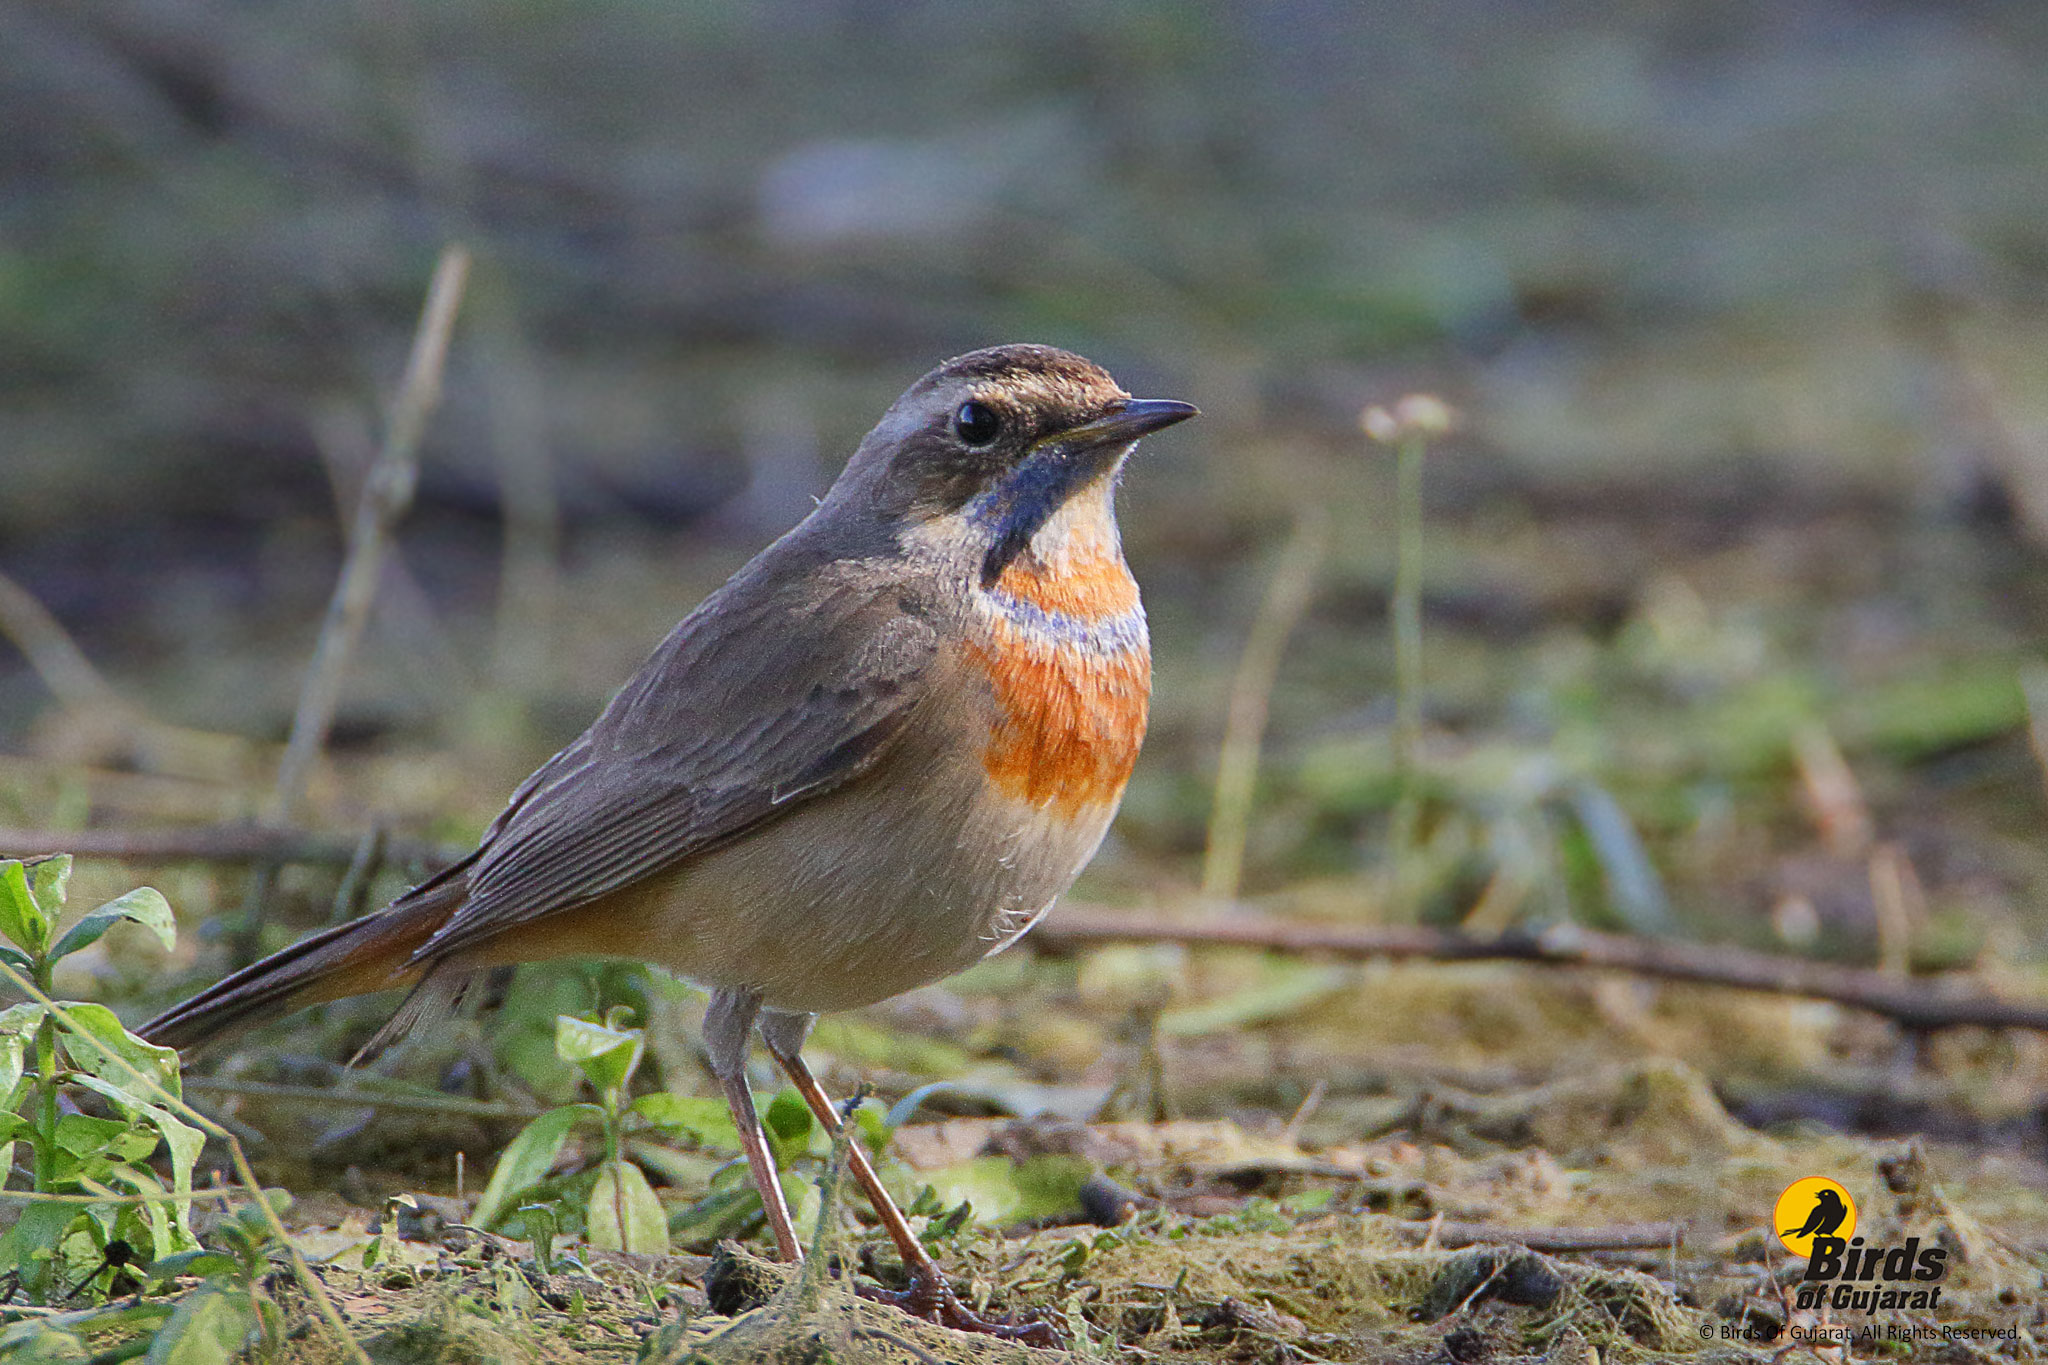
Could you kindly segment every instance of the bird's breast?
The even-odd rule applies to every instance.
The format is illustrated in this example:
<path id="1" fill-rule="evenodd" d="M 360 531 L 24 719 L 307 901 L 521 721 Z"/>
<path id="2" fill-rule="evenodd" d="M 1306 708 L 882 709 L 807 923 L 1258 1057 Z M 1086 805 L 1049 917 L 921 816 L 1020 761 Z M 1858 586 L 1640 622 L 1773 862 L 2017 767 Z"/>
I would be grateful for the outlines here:
<path id="1" fill-rule="evenodd" d="M 1145 732 L 1150 688 L 1149 644 L 1137 587 L 1119 553 L 1106 546 L 1103 553 L 1045 562 L 1027 555 L 1012 563 L 991 587 L 976 590 L 966 649 L 968 660 L 988 681 L 994 717 L 980 757 L 982 768 L 993 788 L 1035 809 L 1076 818 L 1114 808 L 1132 771 Z"/>

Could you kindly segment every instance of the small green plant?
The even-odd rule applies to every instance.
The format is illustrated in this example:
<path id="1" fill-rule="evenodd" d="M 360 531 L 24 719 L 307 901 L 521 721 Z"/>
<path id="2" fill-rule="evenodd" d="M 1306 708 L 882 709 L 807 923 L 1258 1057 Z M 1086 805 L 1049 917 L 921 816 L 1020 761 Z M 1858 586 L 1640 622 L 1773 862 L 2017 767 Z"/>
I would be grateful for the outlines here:
<path id="1" fill-rule="evenodd" d="M 16 1146 L 29 1148 L 29 1189 L 19 1216 L 0 1238 L 0 1272 L 37 1303 L 116 1291 L 131 1261 L 155 1262 L 199 1247 L 187 1223 L 192 1176 L 205 1136 L 159 1102 L 181 1095 L 177 1053 L 134 1036 L 103 1004 L 30 1000 L 0 1012 L 0 1189 L 14 1188 Z M 128 919 L 149 928 L 168 948 L 176 930 L 167 901 L 153 888 L 139 888 L 97 908 L 59 934 L 72 860 L 62 855 L 31 862 L 0 860 L 0 959 L 7 975 L 49 997 L 55 963 L 97 942 L 113 925 Z M 170 1186 L 147 1164 L 160 1144 L 169 1150 Z M 138 1072 L 161 1089 L 149 1091 L 135 1080 Z"/>
<path id="2" fill-rule="evenodd" d="M 513 1224 L 536 1242 L 537 1254 L 553 1260 L 552 1242 L 559 1232 L 578 1222 L 592 1247 L 661 1254 L 669 1249 L 668 1220 L 642 1166 L 656 1155 L 634 1140 L 651 1134 L 690 1138 L 697 1146 L 737 1152 L 738 1136 L 721 1101 L 659 1092 L 632 1097 L 629 1086 L 644 1056 L 644 1030 L 626 1026 L 630 1011 L 616 1006 L 598 1019 L 565 1015 L 556 1018 L 556 1055 L 576 1066 L 598 1099 L 559 1106 L 536 1117 L 517 1135 L 500 1158 L 473 1217 L 480 1227 Z M 548 1175 L 570 1137 L 578 1130 L 595 1130 L 602 1142 L 602 1156 L 594 1166 L 564 1180 L 550 1181 Z M 581 1215 L 564 1220 L 555 1213 L 556 1203 L 567 1204 Z"/>
<path id="3" fill-rule="evenodd" d="M 228 1360 L 244 1349 L 260 1347 L 265 1355 L 284 1340 L 285 1325 L 282 1310 L 264 1289 L 264 1281 L 275 1268 L 271 1256 L 278 1246 L 266 1213 L 251 1202 L 222 1217 L 208 1237 L 219 1249 L 190 1250 L 165 1258 L 150 1266 L 151 1279 L 161 1282 L 177 1277 L 204 1276 L 205 1284 L 179 1301 L 151 1342 L 151 1360 Z M 292 1200 L 283 1190 L 264 1190 L 272 1215 L 282 1214 Z"/>

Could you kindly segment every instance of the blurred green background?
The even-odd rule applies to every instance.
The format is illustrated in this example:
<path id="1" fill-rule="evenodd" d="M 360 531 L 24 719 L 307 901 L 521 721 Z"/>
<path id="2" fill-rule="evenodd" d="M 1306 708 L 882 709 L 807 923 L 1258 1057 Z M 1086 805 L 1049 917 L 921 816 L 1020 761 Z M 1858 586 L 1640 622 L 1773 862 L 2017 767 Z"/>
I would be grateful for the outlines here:
<path id="1" fill-rule="evenodd" d="M 268 744 L 281 738 L 341 552 L 341 517 L 378 438 L 435 254 L 458 239 L 478 256 L 409 518 L 314 794 L 320 824 L 472 837 L 520 775 L 580 727 L 679 614 L 808 506 L 885 404 L 940 357 L 1000 340 L 1050 341 L 1102 360 L 1136 393 L 1194 400 L 1206 417 L 1144 446 L 1123 492 L 1130 555 L 1151 604 L 1159 656 L 1155 727 L 1123 820 L 1084 894 L 1127 902 L 1184 900 L 1197 882 L 1229 683 L 1288 530 L 1307 505 L 1330 515 L 1331 542 L 1280 665 L 1242 889 L 1300 913 L 1665 928 L 1874 961 L 1889 905 L 1915 962 L 2040 973 L 2043 803 L 2025 693 L 2047 606 L 2038 556 L 2048 508 L 2048 16 L 2034 3 L 1012 4 L 375 2 L 0 4 L 0 563 L 154 721 Z M 274 749 L 169 757 L 53 695 L 16 651 L 0 650 L 1 819 L 16 825 L 232 820 L 260 804 Z M 1443 394 L 1462 423 L 1429 457 L 1425 554 L 1430 788 L 1413 885 L 1388 889 L 1393 459 L 1359 433 L 1359 409 L 1418 388 Z"/>

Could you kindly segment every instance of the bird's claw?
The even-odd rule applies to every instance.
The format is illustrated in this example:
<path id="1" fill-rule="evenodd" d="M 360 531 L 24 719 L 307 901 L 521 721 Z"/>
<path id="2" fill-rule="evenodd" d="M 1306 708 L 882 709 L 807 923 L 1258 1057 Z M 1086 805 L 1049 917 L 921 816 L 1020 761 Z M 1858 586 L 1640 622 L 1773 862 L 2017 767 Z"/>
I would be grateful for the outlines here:
<path id="1" fill-rule="evenodd" d="M 893 1306 L 917 1318 L 955 1330 L 1038 1347 L 1062 1349 L 1066 1342 L 1052 1325 L 1042 1322 L 1018 1322 L 983 1318 L 961 1303 L 944 1277 L 913 1271 L 908 1287 L 899 1291 L 863 1284 L 857 1289 L 862 1298 Z"/>

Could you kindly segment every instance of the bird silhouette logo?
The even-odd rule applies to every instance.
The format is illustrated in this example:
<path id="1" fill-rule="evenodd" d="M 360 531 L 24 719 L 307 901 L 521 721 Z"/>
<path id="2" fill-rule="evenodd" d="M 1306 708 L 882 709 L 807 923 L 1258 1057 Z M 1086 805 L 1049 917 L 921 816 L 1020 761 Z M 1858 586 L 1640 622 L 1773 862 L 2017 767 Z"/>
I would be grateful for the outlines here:
<path id="1" fill-rule="evenodd" d="M 1811 1256 L 1815 1239 L 1825 1237 L 1847 1239 L 1853 1235 L 1857 1220 L 1856 1205 L 1844 1186 L 1828 1177 L 1810 1176 L 1794 1182 L 1778 1197 L 1773 1212 L 1773 1226 L 1782 1245 L 1795 1256 Z"/>
<path id="2" fill-rule="evenodd" d="M 1783 1229 L 1781 1235 L 1787 1237 L 1834 1236 L 1849 1214 L 1848 1204 L 1833 1189 L 1823 1188 L 1817 1193 L 1813 1209 L 1799 1227 Z"/>

